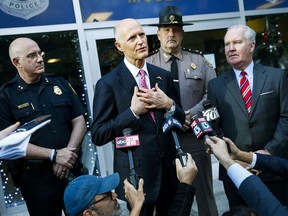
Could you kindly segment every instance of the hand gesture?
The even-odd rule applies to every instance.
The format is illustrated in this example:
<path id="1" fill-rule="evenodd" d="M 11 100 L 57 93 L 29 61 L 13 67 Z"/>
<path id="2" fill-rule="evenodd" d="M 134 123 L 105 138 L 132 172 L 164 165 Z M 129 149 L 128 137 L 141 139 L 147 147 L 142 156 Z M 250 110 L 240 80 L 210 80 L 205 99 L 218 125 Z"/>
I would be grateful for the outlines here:
<path id="1" fill-rule="evenodd" d="M 150 109 L 164 109 L 168 110 L 172 107 L 173 103 L 173 100 L 171 99 L 159 88 L 158 83 L 156 83 L 155 87 L 151 89 L 148 89 L 140 88 L 140 92 L 137 93 L 137 95 L 140 99 L 142 101 L 148 104 L 147 105 L 145 108 Z"/>
<path id="2" fill-rule="evenodd" d="M 131 102 L 131 110 L 138 116 L 139 116 L 148 112 L 149 111 L 146 107 L 148 106 L 148 104 L 140 99 L 137 95 L 139 91 L 137 86 L 134 87 L 134 92 Z"/>

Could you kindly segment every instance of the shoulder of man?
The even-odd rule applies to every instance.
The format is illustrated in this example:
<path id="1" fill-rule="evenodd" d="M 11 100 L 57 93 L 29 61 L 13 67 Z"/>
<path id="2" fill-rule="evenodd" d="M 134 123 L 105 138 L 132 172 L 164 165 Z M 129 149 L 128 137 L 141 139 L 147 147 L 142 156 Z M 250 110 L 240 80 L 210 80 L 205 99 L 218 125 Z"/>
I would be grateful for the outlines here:
<path id="1" fill-rule="evenodd" d="M 73 91 L 74 94 L 77 94 L 73 87 L 72 86 L 69 81 L 62 77 L 54 74 L 47 74 L 45 75 L 48 80 L 50 80 L 56 84 L 61 85 L 61 87 L 67 88 Z"/>
<path id="2" fill-rule="evenodd" d="M 182 47 L 182 50 L 185 51 L 195 54 L 200 55 L 203 57 L 204 57 L 203 52 L 199 50 L 192 50 L 194 49 Z"/>
<path id="3" fill-rule="evenodd" d="M 195 55 L 198 55 L 201 59 L 202 57 L 203 62 L 207 64 L 209 67 L 213 68 L 213 66 L 205 57 L 202 51 L 190 49 L 184 48 L 181 49 L 184 51 L 186 51 L 191 53 Z"/>
<path id="4" fill-rule="evenodd" d="M 155 54 L 159 53 L 159 49 L 158 49 L 151 51 L 148 55 L 147 57 L 149 57 Z"/>
<path id="5" fill-rule="evenodd" d="M 12 79 L 1 86 L 0 91 L 7 88 L 12 87 L 13 87 L 16 82 L 16 79 L 14 78 Z"/>

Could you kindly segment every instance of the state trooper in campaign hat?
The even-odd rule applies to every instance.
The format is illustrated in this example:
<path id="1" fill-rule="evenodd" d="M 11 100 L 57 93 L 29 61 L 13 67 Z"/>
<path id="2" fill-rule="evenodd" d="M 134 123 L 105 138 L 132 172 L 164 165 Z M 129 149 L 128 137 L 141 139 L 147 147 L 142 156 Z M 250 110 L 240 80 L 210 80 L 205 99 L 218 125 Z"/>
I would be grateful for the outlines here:
<path id="1" fill-rule="evenodd" d="M 182 25 L 180 26 L 187 25 L 194 25 L 191 23 L 183 22 L 182 19 L 182 14 L 178 8 L 174 6 L 166 6 L 160 11 L 159 16 L 159 23 L 157 24 L 151 24 L 148 26 L 155 26 L 172 25 Z"/>
<path id="2" fill-rule="evenodd" d="M 190 129 L 192 114 L 203 111 L 202 101 L 206 100 L 207 96 L 209 80 L 216 78 L 216 73 L 211 64 L 197 51 L 183 48 L 182 43 L 184 36 L 183 26 L 188 25 L 193 25 L 182 21 L 182 14 L 178 8 L 174 6 L 168 6 L 163 8 L 159 14 L 159 23 L 149 26 L 158 26 L 157 37 L 160 43 L 160 47 L 149 54 L 146 59 L 147 64 L 152 64 L 171 72 L 171 82 L 175 88 L 175 92 L 179 97 L 183 110 L 185 110 L 186 120 L 183 128 L 186 130 L 177 134 L 182 150 L 191 154 L 198 168 L 198 175 L 195 179 L 196 193 L 196 198 L 199 215 L 218 215 L 218 211 L 214 195 L 213 188 L 211 158 L 206 152 L 206 148 L 203 140 L 198 140 Z M 193 39 L 189 35 L 189 40 Z"/>

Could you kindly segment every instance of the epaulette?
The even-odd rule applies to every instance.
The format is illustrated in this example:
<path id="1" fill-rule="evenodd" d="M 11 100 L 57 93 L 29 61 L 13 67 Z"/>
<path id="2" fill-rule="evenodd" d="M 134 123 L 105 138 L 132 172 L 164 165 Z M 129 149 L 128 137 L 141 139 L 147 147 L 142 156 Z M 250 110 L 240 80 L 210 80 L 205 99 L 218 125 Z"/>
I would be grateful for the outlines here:
<path id="1" fill-rule="evenodd" d="M 59 77 L 59 76 L 53 73 L 45 73 L 45 76 L 48 77 Z"/>
<path id="2" fill-rule="evenodd" d="M 11 85 L 15 83 L 16 81 L 15 77 L 13 78 L 7 82 L 2 85 L 0 89 L 2 90 L 2 89 L 6 88 L 6 87 Z"/>
<path id="3" fill-rule="evenodd" d="M 202 56 L 203 56 L 203 55 L 202 51 L 197 50 L 193 50 L 189 48 L 189 49 L 182 47 L 183 50 L 196 54 L 198 54 Z"/>
<path id="4" fill-rule="evenodd" d="M 153 51 L 149 53 L 147 57 L 149 57 L 159 52 L 159 49 L 155 49 L 157 50 L 153 50 Z"/>

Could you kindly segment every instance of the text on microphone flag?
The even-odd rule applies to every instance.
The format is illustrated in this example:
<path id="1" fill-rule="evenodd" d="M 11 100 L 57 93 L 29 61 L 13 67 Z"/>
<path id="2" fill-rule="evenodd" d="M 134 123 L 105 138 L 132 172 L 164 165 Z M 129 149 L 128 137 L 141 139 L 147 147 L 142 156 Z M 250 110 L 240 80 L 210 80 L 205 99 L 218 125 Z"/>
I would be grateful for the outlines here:
<path id="1" fill-rule="evenodd" d="M 115 140 L 116 148 L 120 148 L 135 147 L 140 145 L 139 136 L 137 135 L 130 135 L 132 136 L 128 136 L 116 137 Z"/>

